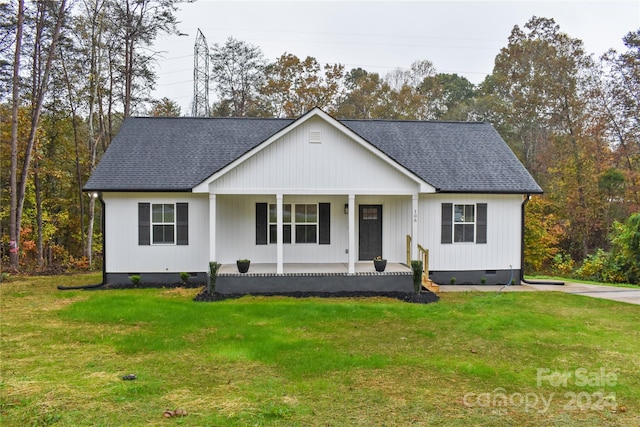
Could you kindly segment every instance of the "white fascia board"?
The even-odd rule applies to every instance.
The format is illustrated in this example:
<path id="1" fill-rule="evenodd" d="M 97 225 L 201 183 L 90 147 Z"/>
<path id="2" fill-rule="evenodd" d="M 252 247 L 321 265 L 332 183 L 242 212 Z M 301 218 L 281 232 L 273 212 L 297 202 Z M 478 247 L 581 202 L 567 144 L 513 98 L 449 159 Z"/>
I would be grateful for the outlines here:
<path id="1" fill-rule="evenodd" d="M 275 194 L 298 195 L 342 195 L 347 196 L 351 194 L 364 195 L 388 195 L 392 196 L 399 195 L 404 195 L 409 196 L 417 193 L 406 188 L 399 189 L 361 188 L 345 189 L 327 188 L 264 188 L 260 188 L 227 188 L 216 190 L 215 194 L 224 195 L 236 195 L 245 194 L 249 195 L 266 194 L 271 195 Z"/>
<path id="2" fill-rule="evenodd" d="M 265 141 L 244 154 L 228 165 L 215 173 L 192 189 L 193 193 L 209 193 L 209 184 L 244 162 L 269 146 L 283 136 L 314 117 L 320 117 L 326 122 L 345 134 L 364 148 L 372 152 L 392 167 L 418 184 L 420 193 L 436 193 L 437 189 L 417 176 L 412 172 L 406 169 L 370 143 L 362 138 L 337 120 L 317 107 L 316 107 L 273 135 Z M 248 193 L 247 189 L 243 189 L 242 193 Z M 362 194 L 361 189 L 357 193 Z M 331 194 L 336 194 L 334 190 Z M 263 188 L 261 192 L 266 191 Z"/>

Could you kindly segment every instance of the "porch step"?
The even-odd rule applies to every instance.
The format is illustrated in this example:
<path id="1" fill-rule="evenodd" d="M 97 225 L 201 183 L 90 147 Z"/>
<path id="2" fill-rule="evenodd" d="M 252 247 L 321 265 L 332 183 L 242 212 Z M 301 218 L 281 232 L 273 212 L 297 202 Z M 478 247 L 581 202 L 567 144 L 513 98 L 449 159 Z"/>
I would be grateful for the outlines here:
<path id="1" fill-rule="evenodd" d="M 435 293 L 439 292 L 439 286 L 430 279 L 426 278 L 423 275 L 422 282 L 422 286 L 426 289 L 430 291 Z"/>

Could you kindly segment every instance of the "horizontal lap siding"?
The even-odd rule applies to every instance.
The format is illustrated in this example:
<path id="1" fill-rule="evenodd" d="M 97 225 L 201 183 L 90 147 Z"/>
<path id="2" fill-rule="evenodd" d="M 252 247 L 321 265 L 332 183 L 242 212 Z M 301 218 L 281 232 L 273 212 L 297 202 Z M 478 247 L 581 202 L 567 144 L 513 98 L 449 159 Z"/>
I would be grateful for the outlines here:
<path id="1" fill-rule="evenodd" d="M 207 270 L 208 262 L 209 227 L 208 222 L 208 195 L 186 195 L 182 193 L 105 193 L 103 197 L 105 202 L 106 268 L 107 273 L 160 272 L 201 272 Z M 189 203 L 188 218 L 189 236 L 188 245 L 138 245 L 138 205 L 140 203 Z"/>
<path id="2" fill-rule="evenodd" d="M 471 195 L 442 194 L 420 196 L 420 209 L 421 217 L 419 233 L 419 243 L 430 251 L 430 269 L 444 271 L 485 270 L 504 270 L 520 268 L 521 216 L 521 204 L 523 199 L 521 195 Z M 442 244 L 440 239 L 441 227 L 441 203 L 464 204 L 487 203 L 487 244 L 462 243 Z"/>

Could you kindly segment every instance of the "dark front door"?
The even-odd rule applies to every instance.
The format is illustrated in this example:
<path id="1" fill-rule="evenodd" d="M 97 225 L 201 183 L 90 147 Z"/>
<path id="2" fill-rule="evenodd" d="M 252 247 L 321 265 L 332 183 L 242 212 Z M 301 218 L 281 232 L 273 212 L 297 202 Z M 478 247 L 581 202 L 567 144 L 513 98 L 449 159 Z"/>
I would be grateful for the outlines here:
<path id="1" fill-rule="evenodd" d="M 359 260 L 371 260 L 377 256 L 382 256 L 382 205 L 359 205 Z"/>

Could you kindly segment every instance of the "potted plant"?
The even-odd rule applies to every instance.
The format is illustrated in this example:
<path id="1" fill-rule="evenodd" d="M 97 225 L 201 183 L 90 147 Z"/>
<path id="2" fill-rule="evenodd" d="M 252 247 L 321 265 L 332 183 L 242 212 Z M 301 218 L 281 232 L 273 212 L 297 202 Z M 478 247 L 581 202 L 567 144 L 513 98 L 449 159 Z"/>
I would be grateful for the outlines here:
<path id="1" fill-rule="evenodd" d="M 386 268 L 387 260 L 382 258 L 381 256 L 378 256 L 374 258 L 374 266 L 376 271 L 379 272 L 384 272 L 385 268 Z"/>
<path id="2" fill-rule="evenodd" d="M 236 262 L 238 270 L 241 273 L 245 273 L 249 270 L 250 264 L 250 260 L 248 259 L 241 259 Z"/>

